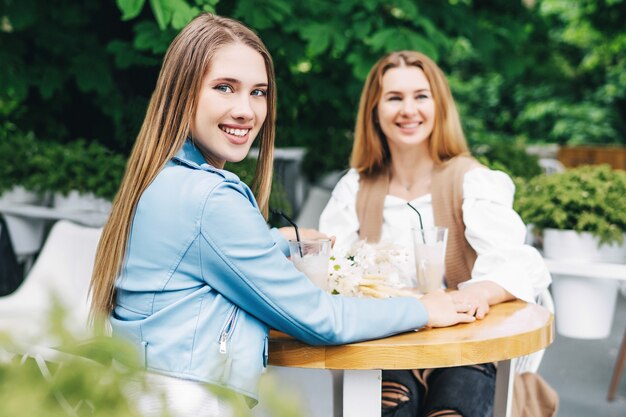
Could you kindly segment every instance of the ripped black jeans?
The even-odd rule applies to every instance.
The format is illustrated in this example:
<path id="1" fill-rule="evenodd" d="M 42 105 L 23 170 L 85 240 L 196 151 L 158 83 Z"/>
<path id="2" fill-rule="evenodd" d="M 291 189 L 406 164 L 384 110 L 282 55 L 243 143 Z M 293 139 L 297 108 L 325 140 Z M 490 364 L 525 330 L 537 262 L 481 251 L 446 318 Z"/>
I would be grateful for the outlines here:
<path id="1" fill-rule="evenodd" d="M 486 364 L 436 369 L 424 371 L 398 370 L 382 371 L 382 417 L 424 417 L 433 416 L 460 415 L 464 417 L 484 417 L 493 415 L 493 404 L 495 389 L 495 381 L 496 369 L 492 363 Z M 444 413 L 448 409 L 452 413 Z"/>

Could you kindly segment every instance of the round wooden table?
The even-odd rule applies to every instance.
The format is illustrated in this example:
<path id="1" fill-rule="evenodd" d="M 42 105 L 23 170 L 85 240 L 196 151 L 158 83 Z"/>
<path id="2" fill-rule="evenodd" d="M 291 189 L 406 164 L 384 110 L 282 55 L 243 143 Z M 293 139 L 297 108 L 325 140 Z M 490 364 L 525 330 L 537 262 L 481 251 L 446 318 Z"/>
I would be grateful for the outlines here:
<path id="1" fill-rule="evenodd" d="M 498 371 L 494 415 L 509 416 L 513 374 L 510 360 L 544 349 L 554 341 L 554 317 L 545 307 L 516 300 L 491 307 L 489 314 L 483 320 L 446 328 L 428 329 L 401 334 L 381 339 L 336 346 L 310 346 L 275 330 L 270 333 L 269 348 L 269 364 L 279 366 L 339 370 L 343 371 L 335 374 L 337 389 L 343 391 L 343 395 L 335 395 L 335 415 L 352 416 L 380 416 L 380 375 L 382 369 L 421 369 L 498 362 Z"/>

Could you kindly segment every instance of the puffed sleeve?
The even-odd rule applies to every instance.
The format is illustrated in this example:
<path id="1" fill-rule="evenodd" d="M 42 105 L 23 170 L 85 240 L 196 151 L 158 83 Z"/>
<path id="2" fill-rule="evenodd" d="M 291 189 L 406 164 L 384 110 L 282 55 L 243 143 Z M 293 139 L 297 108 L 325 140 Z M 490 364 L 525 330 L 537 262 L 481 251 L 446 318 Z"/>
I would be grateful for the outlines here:
<path id="1" fill-rule="evenodd" d="M 240 185 L 224 182 L 212 189 L 206 201 L 201 219 L 200 254 L 203 278 L 207 284 L 244 310 L 273 327 L 310 344 L 341 344 L 359 340 L 378 338 L 422 327 L 427 323 L 427 313 L 422 303 L 414 298 L 371 299 L 334 296 L 319 289 L 285 257 L 271 235 L 261 214 L 242 191 Z"/>
<path id="2" fill-rule="evenodd" d="M 472 170 L 465 174 L 463 187 L 464 199 L 462 209 L 466 230 L 465 235 L 468 242 L 477 253 L 477 257 L 470 280 L 460 285 L 461 288 L 479 281 L 493 281 L 516 297 L 528 302 L 534 302 L 535 296 L 550 284 L 551 277 L 540 253 L 534 248 L 525 244 L 526 228 L 522 220 L 512 207 L 515 187 L 509 176 L 502 172 L 480 168 Z"/>
<path id="3" fill-rule="evenodd" d="M 335 187 L 329 200 L 321 215 L 319 223 L 319 230 L 328 235 L 336 236 L 337 240 L 337 245 L 341 248 L 347 249 L 359 239 L 358 234 L 359 224 L 355 206 L 356 198 L 359 187 L 359 175 L 356 170 L 350 169 L 340 180 Z"/>

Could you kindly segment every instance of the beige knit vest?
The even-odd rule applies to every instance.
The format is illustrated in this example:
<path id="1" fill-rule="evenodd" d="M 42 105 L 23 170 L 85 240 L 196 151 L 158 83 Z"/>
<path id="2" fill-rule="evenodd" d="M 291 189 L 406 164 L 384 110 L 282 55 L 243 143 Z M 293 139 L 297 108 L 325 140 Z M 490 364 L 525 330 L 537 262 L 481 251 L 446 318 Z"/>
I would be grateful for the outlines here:
<path id="1" fill-rule="evenodd" d="M 445 277 L 448 288 L 456 289 L 459 283 L 470 279 L 472 269 L 476 259 L 476 254 L 465 238 L 465 227 L 462 216 L 463 190 L 463 176 L 471 169 L 481 166 L 474 158 L 467 156 L 458 156 L 434 167 L 431 182 L 432 205 L 435 225 L 448 228 L 448 238 L 445 262 Z M 380 241 L 383 219 L 384 200 L 389 190 L 390 176 L 388 170 L 377 175 L 371 176 L 361 175 L 356 201 L 356 210 L 360 226 L 359 233 L 360 239 L 365 239 L 369 242 L 376 242 Z"/>

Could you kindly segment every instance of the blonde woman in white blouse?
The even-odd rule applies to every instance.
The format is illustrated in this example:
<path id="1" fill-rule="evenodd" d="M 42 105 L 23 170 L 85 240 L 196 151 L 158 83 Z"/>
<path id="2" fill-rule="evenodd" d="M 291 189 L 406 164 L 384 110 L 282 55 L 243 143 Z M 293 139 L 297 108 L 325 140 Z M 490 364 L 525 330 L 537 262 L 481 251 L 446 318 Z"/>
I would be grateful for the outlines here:
<path id="1" fill-rule="evenodd" d="M 357 118 L 350 170 L 338 183 L 320 219 L 320 231 L 337 237 L 337 249 L 346 248 L 361 238 L 370 241 L 390 241 L 412 248 L 411 228 L 421 227 L 418 216 L 407 203 L 419 210 L 423 226 L 443 226 L 449 229 L 445 284 L 452 292 L 453 299 L 478 319 L 484 318 L 492 305 L 517 298 L 530 302 L 552 281 L 540 255 L 534 248 L 524 244 L 526 227 L 513 208 L 514 186 L 507 174 L 487 169 L 470 156 L 457 111 L 444 74 L 432 60 L 418 52 L 401 51 L 386 55 L 375 64 L 369 74 L 362 92 Z M 495 369 L 492 363 L 480 365 L 432 370 L 383 371 L 383 416 L 492 416 Z M 413 265 L 405 273 L 408 285 L 415 284 L 415 270 Z"/>

